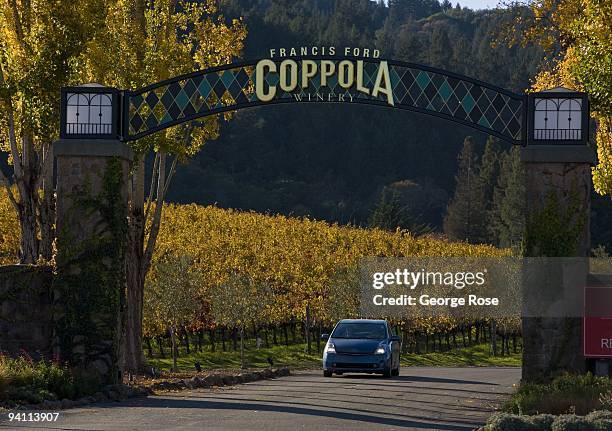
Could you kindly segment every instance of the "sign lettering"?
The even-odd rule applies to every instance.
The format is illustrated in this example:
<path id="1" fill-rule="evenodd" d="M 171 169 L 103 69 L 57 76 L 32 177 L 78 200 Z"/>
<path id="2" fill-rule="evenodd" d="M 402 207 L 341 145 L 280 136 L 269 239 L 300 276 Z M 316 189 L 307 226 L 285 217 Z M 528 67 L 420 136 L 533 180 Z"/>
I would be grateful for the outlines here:
<path id="1" fill-rule="evenodd" d="M 348 91 L 352 90 L 376 98 L 382 98 L 389 106 L 395 106 L 389 67 L 387 61 L 382 60 L 377 63 L 376 71 L 367 83 L 365 79 L 363 60 L 349 58 L 340 60 L 322 59 L 318 61 L 310 59 L 292 59 L 299 54 L 318 55 L 334 55 L 336 51 L 335 47 L 319 47 L 303 48 L 286 48 L 274 49 L 270 51 L 271 57 L 283 57 L 282 62 L 275 61 L 271 58 L 261 60 L 256 64 L 255 77 L 255 92 L 258 99 L 262 102 L 270 102 L 276 98 L 280 90 L 286 93 L 291 93 L 296 101 L 323 101 L 352 102 L 355 94 L 323 91 L 329 89 L 332 81 L 342 89 Z M 374 50 L 355 48 L 344 48 L 345 56 L 357 56 L 373 58 L 377 58 L 380 54 L 378 50 Z M 306 92 L 314 86 L 316 91 Z"/>

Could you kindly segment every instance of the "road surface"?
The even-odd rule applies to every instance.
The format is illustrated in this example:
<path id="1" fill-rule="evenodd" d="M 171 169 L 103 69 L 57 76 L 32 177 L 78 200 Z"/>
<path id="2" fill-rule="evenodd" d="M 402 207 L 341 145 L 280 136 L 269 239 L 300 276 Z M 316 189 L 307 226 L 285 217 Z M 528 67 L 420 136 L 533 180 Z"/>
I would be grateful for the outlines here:
<path id="1" fill-rule="evenodd" d="M 292 376 L 228 387 L 177 392 L 113 403 L 96 404 L 60 412 L 58 421 L 52 424 L 27 424 L 7 423 L 5 413 L 0 423 L 0 429 L 31 430 L 102 430 L 122 431 L 127 430 L 166 431 L 216 430 L 233 431 L 253 430 L 260 431 L 302 430 L 315 431 L 340 430 L 346 431 L 399 430 L 433 430 L 466 431 L 479 427 L 512 391 L 512 386 L 520 379 L 520 368 L 477 368 L 413 367 L 402 369 L 402 376 L 387 379 L 377 376 L 359 375 L 337 376 L 325 379 L 319 371 L 298 372 Z"/>

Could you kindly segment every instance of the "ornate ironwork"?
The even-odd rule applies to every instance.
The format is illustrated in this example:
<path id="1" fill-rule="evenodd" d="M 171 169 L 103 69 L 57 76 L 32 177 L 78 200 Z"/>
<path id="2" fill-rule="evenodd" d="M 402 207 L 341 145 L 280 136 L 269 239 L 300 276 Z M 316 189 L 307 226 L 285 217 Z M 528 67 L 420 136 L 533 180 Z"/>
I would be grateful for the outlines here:
<path id="1" fill-rule="evenodd" d="M 319 75 L 309 82 L 309 86 L 287 94 L 279 88 L 273 100 L 266 102 L 259 101 L 254 90 L 256 60 L 199 71 L 155 84 L 139 90 L 124 92 L 124 102 L 123 139 L 134 140 L 171 126 L 202 117 L 227 111 L 276 103 L 286 103 L 297 102 L 296 95 L 302 103 L 328 101 L 338 102 L 338 96 L 342 95 L 345 101 L 351 100 L 355 103 L 388 106 L 384 94 L 377 97 L 341 87 L 336 76 L 329 77 L 326 87 L 322 86 Z M 441 117 L 470 126 L 513 143 L 523 143 L 526 138 L 526 104 L 525 97 L 474 79 L 422 65 L 387 60 L 392 88 L 395 108 L 411 110 Z M 330 60 L 336 63 L 345 60 L 364 61 L 364 85 L 374 85 L 381 59 L 320 57 L 291 58 L 298 62 L 309 59 L 319 63 L 323 60 Z M 267 85 L 277 85 L 278 75 L 271 74 L 266 77 Z M 307 97 L 316 93 L 333 94 L 334 98 Z M 286 58 L 274 60 L 278 64 Z"/>

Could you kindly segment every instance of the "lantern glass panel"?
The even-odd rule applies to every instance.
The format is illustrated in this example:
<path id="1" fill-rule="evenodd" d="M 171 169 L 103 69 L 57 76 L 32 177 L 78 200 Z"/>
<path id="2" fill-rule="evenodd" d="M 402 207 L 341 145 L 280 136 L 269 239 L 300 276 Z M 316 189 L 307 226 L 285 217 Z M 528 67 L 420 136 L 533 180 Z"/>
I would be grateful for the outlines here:
<path id="1" fill-rule="evenodd" d="M 113 117 L 112 94 L 102 93 L 68 93 L 66 96 L 66 134 L 93 135 L 110 134 L 112 130 Z"/>
<path id="2" fill-rule="evenodd" d="M 557 140 L 561 141 L 574 140 L 580 140 L 582 137 L 582 99 L 554 98 L 536 98 L 534 104 L 534 134 L 533 138 L 536 140 Z"/>

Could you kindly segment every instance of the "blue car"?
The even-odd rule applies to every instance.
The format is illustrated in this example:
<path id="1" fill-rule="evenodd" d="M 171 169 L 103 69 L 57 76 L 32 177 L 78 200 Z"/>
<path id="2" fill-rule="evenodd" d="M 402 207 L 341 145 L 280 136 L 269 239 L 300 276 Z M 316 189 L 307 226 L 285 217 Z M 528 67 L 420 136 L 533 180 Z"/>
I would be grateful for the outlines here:
<path id="1" fill-rule="evenodd" d="M 323 355 L 323 369 L 325 377 L 331 377 L 334 373 L 340 375 L 347 372 L 356 373 L 374 373 L 381 374 L 385 377 L 396 376 L 400 373 L 400 337 L 393 334 L 386 320 L 352 319 L 344 319 L 337 323 L 331 335 L 322 333 L 321 339 L 327 342 Z"/>

